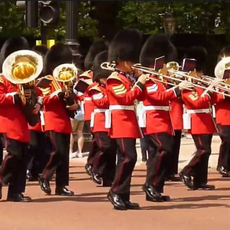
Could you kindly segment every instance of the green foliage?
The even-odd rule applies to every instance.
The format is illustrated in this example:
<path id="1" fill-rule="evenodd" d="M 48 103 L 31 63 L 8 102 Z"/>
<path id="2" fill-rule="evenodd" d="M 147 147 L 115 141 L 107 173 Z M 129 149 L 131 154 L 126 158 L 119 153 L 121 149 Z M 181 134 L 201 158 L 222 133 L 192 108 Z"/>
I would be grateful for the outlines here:
<path id="1" fill-rule="evenodd" d="M 15 1 L 0 1 L 0 25 L 2 28 L 2 33 L 4 36 L 21 35 L 26 35 L 31 36 L 40 37 L 40 24 L 38 29 L 25 28 L 24 20 L 23 11 L 16 6 Z M 81 1 L 78 5 L 79 17 L 78 36 L 84 36 L 91 37 L 97 40 L 98 36 L 98 32 L 96 28 L 97 24 L 97 21 L 90 18 L 89 13 L 94 10 L 92 6 L 90 1 Z M 62 0 L 60 11 L 60 19 L 58 28 L 54 29 L 48 29 L 48 39 L 55 39 L 60 36 L 63 37 L 65 36 L 65 28 L 66 24 L 65 20 L 66 16 L 65 10 L 66 2 Z"/>
<path id="2" fill-rule="evenodd" d="M 202 34 L 204 33 L 225 34 L 225 33 L 229 34 L 230 28 L 230 19 L 229 15 L 230 3 L 229 1 L 128 1 L 123 3 L 123 5 L 118 17 L 124 27 L 134 27 L 140 29 L 144 33 L 156 33 L 163 32 L 162 19 L 162 14 L 165 13 L 167 7 L 170 6 L 171 9 L 173 9 L 173 13 L 176 20 L 176 33 L 198 33 Z M 218 24 L 218 17 L 220 21 Z"/>

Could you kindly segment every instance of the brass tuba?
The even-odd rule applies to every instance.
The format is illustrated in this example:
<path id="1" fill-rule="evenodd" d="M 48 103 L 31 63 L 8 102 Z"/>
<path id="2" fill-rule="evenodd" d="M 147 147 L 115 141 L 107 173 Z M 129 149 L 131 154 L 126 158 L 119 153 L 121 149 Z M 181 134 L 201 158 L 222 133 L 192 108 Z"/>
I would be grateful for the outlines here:
<path id="1" fill-rule="evenodd" d="M 3 74 L 6 78 L 10 82 L 19 86 L 19 91 L 18 93 L 21 99 L 22 103 L 22 108 L 28 122 L 32 126 L 36 125 L 40 119 L 39 114 L 33 114 L 32 111 L 39 99 L 42 104 L 42 99 L 37 97 L 35 89 L 35 79 L 39 76 L 42 71 L 43 67 L 43 61 L 41 56 L 34 52 L 29 50 L 21 50 L 13 53 L 8 56 L 3 63 Z"/>
<path id="2" fill-rule="evenodd" d="M 73 105 L 75 102 L 75 95 L 73 91 L 74 80 L 78 73 L 78 70 L 74 64 L 65 63 L 67 64 L 62 64 L 56 67 L 53 72 L 53 84 L 55 88 L 56 92 L 57 90 L 61 90 L 64 91 L 65 95 L 64 100 L 65 104 L 67 107 Z M 71 111 L 67 110 L 69 117 L 74 118 L 74 111 Z"/>

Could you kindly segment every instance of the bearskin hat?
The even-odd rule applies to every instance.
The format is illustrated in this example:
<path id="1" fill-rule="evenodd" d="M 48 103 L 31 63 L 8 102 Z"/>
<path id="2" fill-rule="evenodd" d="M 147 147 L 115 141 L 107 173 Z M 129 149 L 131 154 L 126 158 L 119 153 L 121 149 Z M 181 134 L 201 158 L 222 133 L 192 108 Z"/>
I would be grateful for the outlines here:
<path id="1" fill-rule="evenodd" d="M 49 49 L 45 56 L 44 61 L 44 73 L 48 75 L 52 75 L 54 69 L 58 66 L 62 64 L 68 63 L 72 63 L 73 59 L 72 54 L 72 52 L 68 46 L 63 44 L 64 43 L 57 43 Z"/>
<path id="2" fill-rule="evenodd" d="M 207 52 L 207 50 L 202 46 L 194 46 L 190 48 L 185 55 L 185 59 L 186 58 L 196 59 L 196 70 L 199 71 L 204 71 L 206 66 Z"/>
<path id="3" fill-rule="evenodd" d="M 46 46 L 42 45 L 37 45 L 33 47 L 32 50 L 33 51 L 37 53 L 43 57 L 44 58 L 48 50 L 48 48 Z"/>
<path id="4" fill-rule="evenodd" d="M 3 45 L 1 49 L 0 60 L 0 69 L 2 72 L 2 65 L 4 61 L 11 53 L 21 50 L 27 50 L 31 49 L 29 47 L 28 41 L 23 37 L 13 37 L 9 39 L 3 44 Z"/>
<path id="5" fill-rule="evenodd" d="M 110 77 L 111 71 L 105 70 L 101 68 L 101 65 L 102 63 L 107 61 L 108 59 L 108 51 L 104 51 L 100 53 L 95 57 L 93 64 L 93 81 L 95 81 L 100 82 L 98 81 L 102 78 L 107 78 L 109 75 Z"/>
<path id="6" fill-rule="evenodd" d="M 218 63 L 222 58 L 226 57 L 229 57 L 230 55 L 230 46 L 227 46 L 223 48 L 220 52 L 218 56 Z"/>
<path id="7" fill-rule="evenodd" d="M 96 55 L 105 50 L 108 50 L 108 43 L 103 41 L 99 41 L 99 42 L 94 43 L 90 48 L 85 58 L 84 63 L 85 70 L 90 70 L 92 68 L 94 59 L 96 56 Z"/>
<path id="8" fill-rule="evenodd" d="M 134 63 L 138 62 L 141 46 L 142 36 L 139 30 L 135 29 L 123 29 L 115 35 L 109 47 L 108 56 L 108 61 L 118 63 L 118 61 L 129 61 L 133 63 Z"/>
<path id="9" fill-rule="evenodd" d="M 176 49 L 172 43 L 170 41 L 166 35 L 157 34 L 149 37 L 143 46 L 141 51 L 140 58 L 140 63 L 144 66 L 149 67 L 153 67 L 155 62 L 155 59 L 160 57 L 163 56 L 165 57 L 165 61 L 166 63 L 172 61 L 177 61 L 177 53 Z"/>

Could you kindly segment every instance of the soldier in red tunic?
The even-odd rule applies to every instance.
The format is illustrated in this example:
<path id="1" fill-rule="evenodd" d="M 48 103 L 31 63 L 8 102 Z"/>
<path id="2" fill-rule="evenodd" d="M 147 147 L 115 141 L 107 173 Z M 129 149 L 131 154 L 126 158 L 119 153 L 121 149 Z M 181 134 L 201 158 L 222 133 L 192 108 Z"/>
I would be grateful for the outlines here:
<path id="1" fill-rule="evenodd" d="M 21 98 L 19 95 L 20 92 L 19 85 L 10 83 L 12 82 L 6 79 L 12 77 L 11 74 L 4 72 L 7 71 L 3 69 L 4 75 L 0 75 L 0 118 L 1 126 L 0 132 L 4 133 L 6 149 L 8 153 L 4 159 L 0 172 L 0 199 L 2 196 L 1 192 L 3 184 L 9 184 L 9 188 L 7 198 L 8 201 L 21 202 L 26 202 L 31 201 L 31 197 L 26 197 L 21 193 L 25 193 L 26 179 L 27 156 L 28 150 L 28 144 L 30 140 L 29 131 L 25 113 L 24 112 L 22 103 Z M 6 41 L 3 46 L 1 52 L 1 59 L 0 57 L 1 69 L 4 63 L 4 61 L 7 57 L 16 51 L 23 50 L 29 50 L 29 46 L 27 40 L 22 37 L 15 37 L 17 38 L 12 38 Z M 41 105 L 37 104 L 32 112 L 34 114 L 38 114 Z M 41 72 L 36 71 L 34 76 L 38 76 Z M 9 71 L 11 67 L 6 69 Z M 26 89 L 24 93 L 28 93 Z M 41 66 L 42 64 L 41 60 L 40 62 Z"/>
<path id="2" fill-rule="evenodd" d="M 64 89 L 57 89 L 56 83 L 53 81 L 50 87 L 48 92 L 44 96 L 45 124 L 45 131 L 48 131 L 53 145 L 53 151 L 40 179 L 40 184 L 41 188 L 45 193 L 50 194 L 51 192 L 49 181 L 50 181 L 55 171 L 56 171 L 56 185 L 55 194 L 58 195 L 68 196 L 72 196 L 74 193 L 66 188 L 69 184 L 69 150 L 71 127 L 70 119 L 68 111 L 74 111 L 78 108 L 76 102 L 69 106 L 67 106 L 66 101 L 71 100 L 70 95 L 66 98 Z M 53 75 L 53 72 L 56 67 L 62 65 L 60 64 L 72 63 L 72 53 L 68 46 L 61 43 L 58 43 L 50 48 L 45 57 L 44 66 L 44 71 L 46 75 Z M 61 83 L 57 83 L 61 86 L 62 87 Z"/>
<path id="3" fill-rule="evenodd" d="M 229 177 L 230 175 L 230 102 L 229 97 L 224 97 L 223 95 L 219 94 L 214 94 L 212 99 L 212 103 L 215 104 L 215 109 L 216 121 L 218 129 L 218 132 L 220 136 L 221 140 L 221 144 L 219 152 L 219 156 L 218 160 L 217 171 L 224 177 Z M 218 61 L 221 61 L 222 58 L 230 56 L 230 46 L 226 46 L 228 47 L 223 48 L 220 53 L 219 56 Z"/>
<path id="4" fill-rule="evenodd" d="M 209 92 L 203 94 L 204 90 L 196 86 L 193 91 L 185 90 L 182 94 L 182 99 L 186 107 L 187 111 L 191 118 L 191 127 L 189 131 L 191 134 L 197 149 L 194 156 L 188 164 L 183 169 L 180 173 L 181 178 L 184 184 L 189 188 L 194 190 L 198 189 L 207 190 L 212 190 L 216 188 L 212 185 L 207 185 L 208 169 L 208 165 L 209 157 L 211 154 L 211 146 L 212 138 L 213 134 L 217 132 L 216 128 L 211 112 L 211 100 L 212 94 Z M 202 47 L 193 47 L 188 51 L 187 57 L 196 59 L 196 76 L 201 77 L 205 68 L 205 63 L 207 54 L 206 50 Z"/>
<path id="5" fill-rule="evenodd" d="M 108 51 L 103 51 L 96 56 L 93 63 L 93 72 L 94 80 L 97 84 L 89 88 L 89 93 L 95 106 L 95 108 L 91 116 L 91 130 L 93 134 L 98 147 L 98 151 L 95 157 L 92 172 L 92 178 L 95 183 L 105 186 L 111 186 L 113 180 L 115 175 L 116 155 L 116 144 L 115 140 L 110 138 L 108 134 L 109 129 L 106 128 L 107 114 L 109 107 L 109 103 L 105 86 L 106 80 L 111 73 L 110 71 L 105 70 L 101 69 L 101 64 L 107 61 L 108 55 Z"/>
<path id="6" fill-rule="evenodd" d="M 30 133 L 29 156 L 29 163 L 27 169 L 27 179 L 30 181 L 37 181 L 38 179 L 49 159 L 50 149 L 50 140 L 48 136 L 48 139 L 44 129 L 44 112 L 40 110 L 40 121 L 34 126 L 29 126 Z M 44 58 L 45 55 L 48 50 L 45 46 L 36 46 L 31 49 L 40 55 Z M 39 90 L 37 88 L 37 92 L 41 98 L 43 96 L 42 92 Z M 40 77 L 42 77 L 45 75 L 41 72 Z"/>
<path id="7" fill-rule="evenodd" d="M 100 42 L 95 42 L 90 48 L 88 53 L 87 54 L 84 62 L 84 66 L 86 71 L 82 73 L 79 77 L 79 79 L 83 78 L 84 79 L 91 79 L 93 82 L 93 73 L 92 69 L 94 58 L 95 58 L 97 54 L 108 49 L 108 45 L 107 43 L 103 41 L 98 41 Z M 82 98 L 82 99 L 84 111 L 85 131 L 89 132 L 91 131 L 90 126 L 91 114 L 93 111 L 95 107 L 94 103 L 92 102 L 91 98 L 88 93 L 88 89 L 87 89 Z M 92 174 L 91 173 L 94 161 L 94 158 L 98 150 L 98 147 L 95 138 L 93 137 L 91 148 L 89 155 L 87 159 L 87 162 L 85 166 L 86 172 L 90 175 Z M 92 86 L 93 85 L 89 86 L 92 87 Z"/>
<path id="8" fill-rule="evenodd" d="M 141 135 L 136 116 L 134 108 L 134 101 L 142 95 L 146 79 L 146 75 L 141 75 L 136 83 L 134 85 L 133 76 L 134 73 L 132 67 L 138 60 L 142 37 L 139 31 L 134 29 L 124 29 L 115 36 L 110 45 L 108 55 L 108 60 L 116 63 L 116 67 L 118 71 L 112 73 L 107 80 L 106 88 L 109 101 L 110 104 L 109 109 L 111 112 L 111 127 L 109 133 L 111 138 L 116 140 L 118 152 L 118 162 L 116 168 L 116 172 L 114 181 L 109 193 L 108 198 L 116 209 L 122 210 L 131 209 L 138 209 L 140 205 L 130 202 L 130 186 L 132 174 L 137 159 L 136 144 L 136 138 L 139 138 Z"/>
<path id="9" fill-rule="evenodd" d="M 158 76 L 150 75 L 145 85 L 144 95 L 142 99 L 143 103 L 143 110 L 141 116 L 139 113 L 139 125 L 144 129 L 144 135 L 148 136 L 149 142 L 149 157 L 147 163 L 147 172 L 146 181 L 143 188 L 146 194 L 147 201 L 158 202 L 166 201 L 170 198 L 167 196 L 162 196 L 164 184 L 171 161 L 174 131 L 172 125 L 169 111 L 170 109 L 169 101 L 180 96 L 180 90 L 185 82 L 179 83 L 179 87 L 172 87 L 167 90 L 166 85 L 162 82 L 157 81 Z M 143 66 L 150 67 L 154 67 L 155 60 L 160 56 L 165 56 L 166 61 L 172 61 L 172 55 L 175 60 L 176 53 L 175 49 L 166 36 L 162 35 L 152 35 L 143 46 L 140 57 L 140 61 Z"/>

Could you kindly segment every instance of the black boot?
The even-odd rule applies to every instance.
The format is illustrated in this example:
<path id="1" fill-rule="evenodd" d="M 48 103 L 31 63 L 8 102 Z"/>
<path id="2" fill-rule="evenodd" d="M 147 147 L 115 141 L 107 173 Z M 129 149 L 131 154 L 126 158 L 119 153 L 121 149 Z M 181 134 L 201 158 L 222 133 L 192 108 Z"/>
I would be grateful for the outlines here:
<path id="1" fill-rule="evenodd" d="M 200 185 L 194 185 L 194 190 L 215 190 L 215 186 L 213 185 L 202 184 Z"/>
<path id="2" fill-rule="evenodd" d="M 39 182 L 42 192 L 43 190 L 46 194 L 50 195 L 51 194 L 51 190 L 50 186 L 49 181 L 44 179 L 44 178 L 41 177 L 39 180 Z"/>
<path id="3" fill-rule="evenodd" d="M 181 173 L 179 174 L 183 183 L 189 188 L 192 189 L 194 188 L 191 178 L 192 177 L 185 174 L 183 172 L 179 172 Z"/>
<path id="4" fill-rule="evenodd" d="M 119 210 L 127 210 L 127 208 L 125 204 L 122 200 L 120 196 L 114 193 L 110 190 L 107 196 L 107 197 L 110 201 L 114 207 L 114 209 Z"/>
<path id="5" fill-rule="evenodd" d="M 85 166 L 86 173 L 90 176 L 92 175 L 92 166 L 87 164 Z"/>
<path id="6" fill-rule="evenodd" d="M 229 173 L 227 169 L 226 169 L 222 166 L 220 167 L 218 167 L 217 170 L 222 176 L 228 176 L 228 172 Z"/>
<path id="7" fill-rule="evenodd" d="M 18 202 L 30 202 L 33 200 L 29 197 L 27 197 L 22 194 L 8 194 L 7 199 L 7 201 Z"/>
<path id="8" fill-rule="evenodd" d="M 73 196 L 74 194 L 75 193 L 69 190 L 65 187 L 56 187 L 55 191 L 55 195 L 64 196 Z"/>
<path id="9" fill-rule="evenodd" d="M 124 203 L 127 209 L 135 210 L 139 210 L 140 208 L 139 204 L 137 203 L 133 203 L 129 201 L 124 201 Z"/>
<path id="10" fill-rule="evenodd" d="M 102 185 L 103 183 L 102 178 L 97 174 L 93 172 L 92 173 L 92 178 L 93 182 L 99 185 Z"/>
<path id="11" fill-rule="evenodd" d="M 143 185 L 142 190 L 143 188 L 143 190 L 146 194 L 146 199 L 147 201 L 156 202 L 163 202 L 163 199 L 160 193 L 156 191 L 156 190 L 153 186 Z"/>

